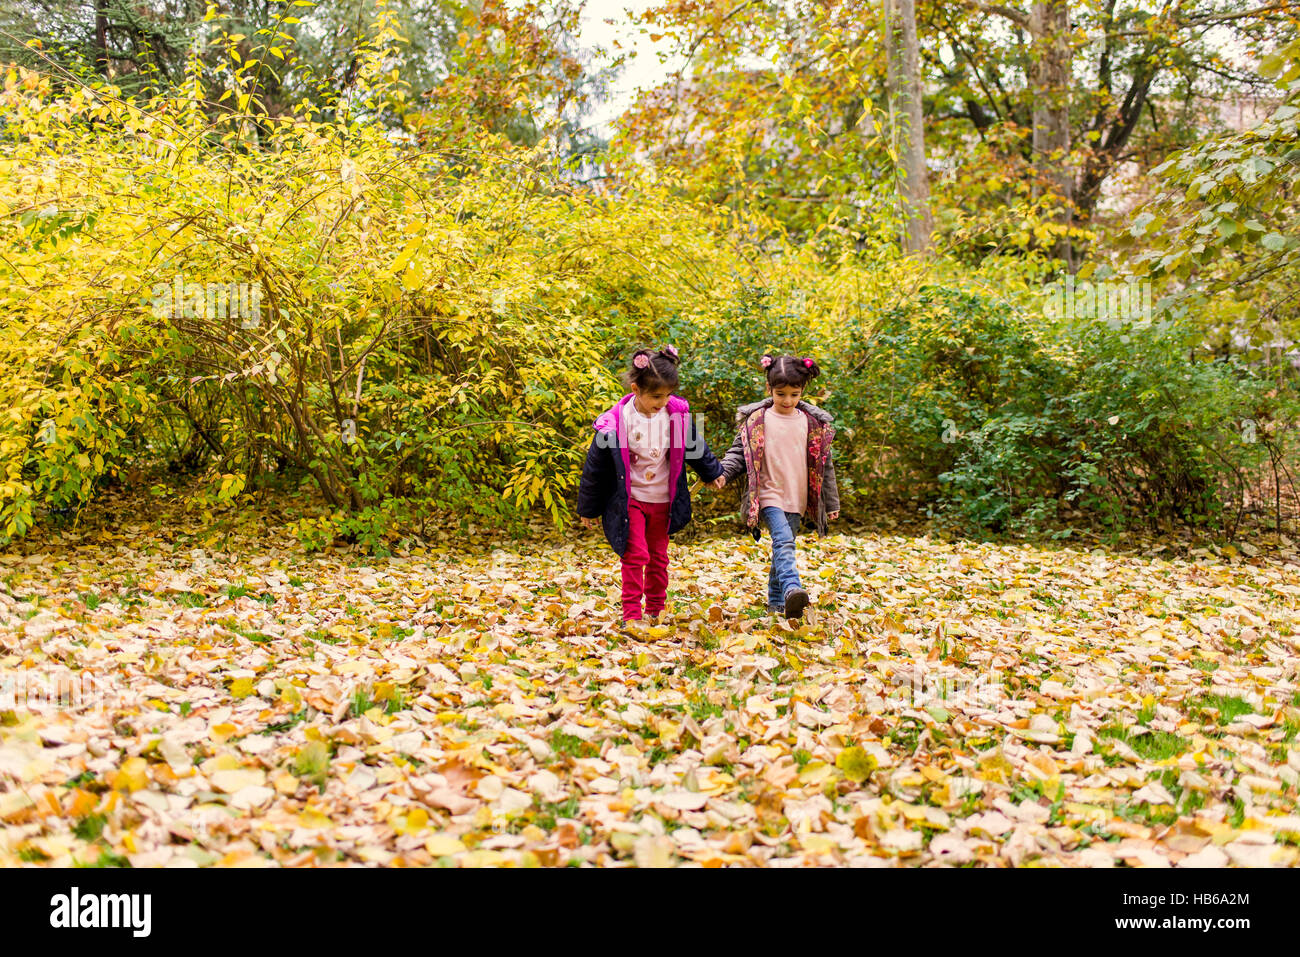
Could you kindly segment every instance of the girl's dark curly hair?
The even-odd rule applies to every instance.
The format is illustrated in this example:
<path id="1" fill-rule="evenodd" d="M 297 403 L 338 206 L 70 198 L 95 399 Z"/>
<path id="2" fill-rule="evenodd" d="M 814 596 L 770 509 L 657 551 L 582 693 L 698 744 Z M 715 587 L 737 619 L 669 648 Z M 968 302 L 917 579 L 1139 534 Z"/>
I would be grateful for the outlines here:
<path id="1" fill-rule="evenodd" d="M 770 388 L 782 386 L 804 389 L 809 381 L 819 375 L 821 370 L 816 362 L 808 357 L 797 357 L 790 355 L 774 356 L 766 353 L 761 360 L 765 367 L 767 383 Z"/>
<path id="2" fill-rule="evenodd" d="M 679 385 L 678 366 L 680 361 L 675 348 L 669 344 L 656 352 L 644 348 L 636 350 L 630 358 L 629 367 L 623 374 L 623 382 L 626 388 L 630 389 L 634 386 L 643 391 L 672 391 L 677 389 Z M 642 365 L 638 364 L 638 357 L 645 357 Z"/>

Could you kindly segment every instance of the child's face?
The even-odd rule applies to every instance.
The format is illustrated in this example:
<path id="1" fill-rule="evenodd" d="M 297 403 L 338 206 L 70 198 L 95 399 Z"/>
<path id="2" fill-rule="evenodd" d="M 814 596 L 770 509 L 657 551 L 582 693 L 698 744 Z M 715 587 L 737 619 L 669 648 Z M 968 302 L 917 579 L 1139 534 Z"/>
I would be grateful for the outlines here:
<path id="1" fill-rule="evenodd" d="M 657 414 L 666 404 L 672 394 L 671 390 L 660 387 L 653 389 L 643 389 L 634 385 L 633 387 L 638 408 L 643 414 L 652 415 Z"/>
<path id="2" fill-rule="evenodd" d="M 790 414 L 794 412 L 803 392 L 802 388 L 785 384 L 774 387 L 768 387 L 768 392 L 772 396 L 774 408 L 781 414 Z"/>

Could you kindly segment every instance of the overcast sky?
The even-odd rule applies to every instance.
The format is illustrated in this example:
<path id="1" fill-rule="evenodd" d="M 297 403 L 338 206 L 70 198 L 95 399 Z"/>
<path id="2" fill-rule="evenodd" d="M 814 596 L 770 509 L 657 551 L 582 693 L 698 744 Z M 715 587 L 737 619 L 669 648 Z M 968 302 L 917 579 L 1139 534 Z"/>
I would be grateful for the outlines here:
<path id="1" fill-rule="evenodd" d="M 661 0 L 588 0 L 583 15 L 580 39 L 588 49 L 603 45 L 613 56 L 623 52 L 636 52 L 636 57 L 630 57 L 621 76 L 614 85 L 608 102 L 598 105 L 590 121 L 595 128 L 606 134 L 610 132 L 609 124 L 634 101 L 638 90 L 651 89 L 663 82 L 666 76 L 681 65 L 680 57 L 661 64 L 658 54 L 666 54 L 669 48 L 668 40 L 651 41 L 645 28 L 631 23 L 625 9 L 638 13 L 663 1 Z M 613 45 L 615 40 L 622 44 L 621 50 Z M 593 62 L 594 68 L 608 60 Z"/>

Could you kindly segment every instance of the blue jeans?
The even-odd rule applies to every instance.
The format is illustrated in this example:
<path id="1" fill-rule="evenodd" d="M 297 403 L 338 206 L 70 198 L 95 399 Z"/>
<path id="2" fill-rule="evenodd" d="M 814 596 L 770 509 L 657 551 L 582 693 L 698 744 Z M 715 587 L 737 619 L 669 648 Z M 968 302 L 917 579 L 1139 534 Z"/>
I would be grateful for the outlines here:
<path id="1" fill-rule="evenodd" d="M 801 517 L 798 513 L 789 513 L 776 506 L 761 507 L 762 520 L 768 527 L 772 542 L 772 555 L 768 586 L 768 601 L 770 605 L 783 606 L 785 593 L 791 589 L 801 587 L 796 565 L 795 538 L 800 527 Z"/>

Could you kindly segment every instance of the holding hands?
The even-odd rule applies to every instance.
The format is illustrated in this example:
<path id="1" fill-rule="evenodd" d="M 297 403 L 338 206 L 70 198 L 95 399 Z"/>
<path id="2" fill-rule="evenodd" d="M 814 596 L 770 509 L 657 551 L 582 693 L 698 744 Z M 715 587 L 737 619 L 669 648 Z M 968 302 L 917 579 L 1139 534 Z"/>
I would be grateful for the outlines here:
<path id="1" fill-rule="evenodd" d="M 720 490 L 725 486 L 726 482 L 725 476 L 721 475 L 711 482 L 705 483 L 711 488 L 715 490 Z"/>

